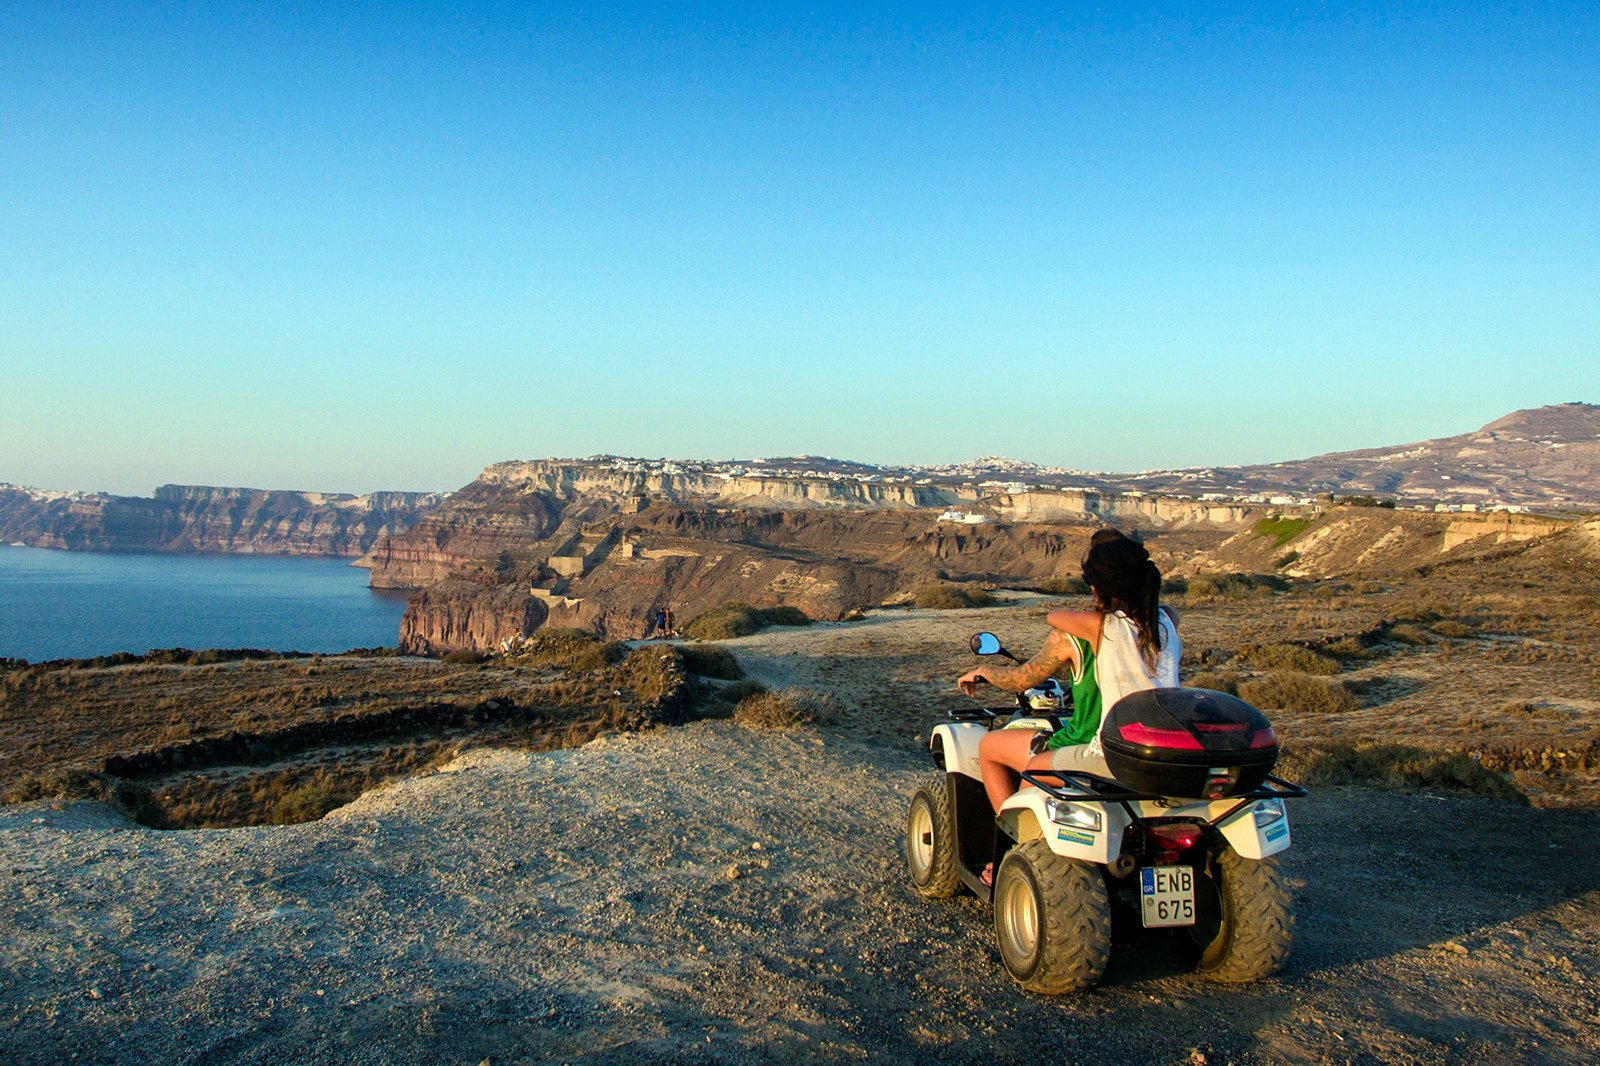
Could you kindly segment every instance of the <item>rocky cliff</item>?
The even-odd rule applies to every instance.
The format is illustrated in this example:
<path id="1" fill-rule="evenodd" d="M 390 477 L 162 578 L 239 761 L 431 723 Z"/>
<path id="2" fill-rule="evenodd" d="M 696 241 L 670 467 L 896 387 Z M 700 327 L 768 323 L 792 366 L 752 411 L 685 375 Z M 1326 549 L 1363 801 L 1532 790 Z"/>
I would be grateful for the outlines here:
<path id="1" fill-rule="evenodd" d="M 530 633 L 540 625 L 584 627 L 614 639 L 642 636 L 656 610 L 669 605 L 682 622 L 726 601 L 798 607 L 815 619 L 837 619 L 854 607 L 870 607 L 905 597 L 923 582 L 944 579 L 1030 584 L 1052 576 L 1073 575 L 1089 535 L 1100 523 L 1081 511 L 1050 522 L 967 524 L 941 520 L 942 508 L 840 506 L 836 501 L 803 505 L 798 490 L 783 508 L 760 506 L 743 496 L 736 507 L 723 496 L 678 502 L 660 498 L 640 507 L 639 481 L 573 477 L 543 464 L 507 464 L 493 469 L 407 533 L 383 541 L 370 557 L 373 585 L 426 585 L 406 611 L 401 649 L 419 654 L 489 646 Z M 1227 526 L 1204 534 L 1211 545 L 1233 531 Z M 768 486 L 760 504 L 782 494 Z"/>
<path id="2" fill-rule="evenodd" d="M 381 538 L 400 532 L 444 501 L 444 494 L 384 492 L 360 496 L 310 492 L 166 485 L 149 497 L 47 492 L 0 485 L 0 542 L 61 549 L 111 551 L 207 552 L 355 556 L 366 554 Z"/>

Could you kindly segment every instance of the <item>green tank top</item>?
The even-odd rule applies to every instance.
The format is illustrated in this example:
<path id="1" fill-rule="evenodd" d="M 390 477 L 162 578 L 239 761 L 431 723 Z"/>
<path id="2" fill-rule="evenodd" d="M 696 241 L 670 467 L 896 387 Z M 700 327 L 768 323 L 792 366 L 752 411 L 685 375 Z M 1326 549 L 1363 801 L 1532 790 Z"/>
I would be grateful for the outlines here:
<path id="1" fill-rule="evenodd" d="M 1098 732 L 1102 714 L 1102 699 L 1094 668 L 1095 652 L 1087 640 L 1077 636 L 1068 635 L 1078 650 L 1079 665 L 1073 672 L 1070 685 L 1074 709 L 1072 718 L 1049 738 L 1045 749 L 1050 750 L 1068 746 L 1089 743 Z"/>

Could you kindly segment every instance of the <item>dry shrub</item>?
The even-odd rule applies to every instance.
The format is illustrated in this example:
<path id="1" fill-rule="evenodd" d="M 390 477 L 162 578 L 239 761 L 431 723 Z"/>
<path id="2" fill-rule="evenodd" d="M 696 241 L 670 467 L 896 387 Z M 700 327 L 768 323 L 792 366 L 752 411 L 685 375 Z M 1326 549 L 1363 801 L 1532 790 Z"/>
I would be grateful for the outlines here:
<path id="1" fill-rule="evenodd" d="M 1058 574 L 1046 578 L 1038 583 L 1038 587 L 1041 592 L 1053 595 L 1083 595 L 1088 594 L 1089 590 L 1087 583 L 1080 577 L 1062 574 Z"/>
<path id="2" fill-rule="evenodd" d="M 763 608 L 757 610 L 758 619 L 763 626 L 809 626 L 813 620 L 800 609 L 792 606 L 781 605 L 773 607 Z"/>
<path id="3" fill-rule="evenodd" d="M 1436 639 L 1432 633 L 1420 625 L 1403 623 L 1391 627 L 1388 631 L 1388 636 L 1393 640 L 1410 645 L 1426 645 L 1435 643 Z"/>
<path id="4" fill-rule="evenodd" d="M 1191 676 L 1186 683 L 1187 687 L 1208 689 L 1238 696 L 1239 680 L 1237 673 L 1230 671 L 1204 671 Z"/>
<path id="5" fill-rule="evenodd" d="M 727 719 L 733 717 L 740 702 L 767 692 L 766 686 L 752 679 L 746 678 L 719 686 L 706 686 L 711 690 L 703 693 L 702 698 L 694 711 L 694 716 L 705 719 Z"/>
<path id="6" fill-rule="evenodd" d="M 761 627 L 759 616 L 755 609 L 746 604 L 736 603 L 727 603 L 701 614 L 684 627 L 684 635 L 688 638 L 701 641 L 731 639 L 752 634 L 759 631 Z"/>
<path id="7" fill-rule="evenodd" d="M 447 653 L 442 657 L 442 661 L 453 664 L 475 664 L 483 662 L 486 657 L 483 652 L 469 649 L 457 649 Z"/>
<path id="8" fill-rule="evenodd" d="M 1244 649 L 1241 653 L 1241 658 L 1252 667 L 1265 670 L 1283 670 L 1318 676 L 1332 676 L 1338 674 L 1341 668 L 1338 662 L 1331 657 L 1294 644 L 1271 644 Z"/>
<path id="9" fill-rule="evenodd" d="M 605 642 L 590 632 L 581 629 L 566 627 L 541 628 L 525 640 L 515 654 L 517 660 L 533 665 L 575 671 L 596 671 L 622 661 L 627 654 L 626 645 Z"/>
<path id="10" fill-rule="evenodd" d="M 913 602 L 915 607 L 924 609 L 947 610 L 992 606 L 996 600 L 986 589 L 964 587 L 945 582 L 929 582 L 915 588 Z"/>
<path id="11" fill-rule="evenodd" d="M 1435 634 L 1449 638 L 1465 638 L 1471 636 L 1474 632 L 1472 628 L 1457 620 L 1443 619 L 1428 626 Z"/>
<path id="12" fill-rule="evenodd" d="M 685 645 L 677 649 L 687 671 L 692 674 L 713 679 L 735 681 L 744 677 L 744 673 L 735 656 L 724 647 Z"/>
<path id="13" fill-rule="evenodd" d="M 136 799 L 133 794 L 122 794 L 129 784 L 121 778 L 73 767 L 55 767 L 24 776 L 0 793 L 0 804 L 26 804 L 32 800 L 52 799 L 67 800 L 94 800 L 117 807 L 127 800 Z"/>
<path id="14" fill-rule="evenodd" d="M 836 717 L 837 704 L 831 697 L 806 689 L 788 689 L 749 696 L 739 701 L 732 716 L 740 726 L 756 729 L 788 729 L 825 723 Z"/>
<path id="15" fill-rule="evenodd" d="M 1515 700 L 1503 704 L 1497 708 L 1493 714 L 1495 720 L 1513 716 L 1527 719 L 1562 719 L 1568 716 L 1558 708 L 1526 700 Z"/>
<path id="16" fill-rule="evenodd" d="M 1262 679 L 1246 681 L 1239 684 L 1237 693 L 1240 698 L 1258 707 L 1288 710 L 1314 714 L 1325 714 L 1352 711 L 1358 707 L 1357 701 L 1343 685 L 1293 671 L 1278 671 Z"/>
<path id="17" fill-rule="evenodd" d="M 1238 599 L 1264 597 L 1289 588 L 1288 582 L 1273 575 L 1230 573 L 1205 573 L 1189 578 L 1182 592 L 1190 601 L 1203 601 L 1219 599 Z"/>
<path id="18" fill-rule="evenodd" d="M 294 824 L 319 820 L 331 811 L 348 803 L 355 798 L 354 794 L 330 788 L 321 782 L 314 781 L 295 788 L 284 794 L 275 805 L 270 816 L 270 824 L 281 825 Z"/>
<path id="19" fill-rule="evenodd" d="M 799 609 L 791 606 L 756 608 L 746 603 L 728 602 L 699 615 L 684 628 L 684 635 L 691 639 L 703 641 L 730 639 L 753 634 L 766 627 L 776 625 L 799 626 L 811 624 L 812 619 Z"/>
<path id="20" fill-rule="evenodd" d="M 614 677 L 620 679 L 623 688 L 632 692 L 638 702 L 646 707 L 664 709 L 685 695 L 688 682 L 682 657 L 674 648 L 646 647 L 634 651 L 618 666 L 602 675 L 608 681 Z"/>
<path id="21" fill-rule="evenodd" d="M 1497 798 L 1528 805 L 1527 797 L 1505 776 L 1485 768 L 1475 760 L 1456 753 L 1425 750 L 1396 744 L 1369 744 L 1287 753 L 1279 764 L 1278 771 L 1307 785 L 1355 785 L 1410 789 L 1435 789 Z"/>
<path id="22" fill-rule="evenodd" d="M 1340 659 L 1353 660 L 1363 660 L 1373 658 L 1374 654 L 1361 638 L 1354 636 L 1344 636 L 1323 646 L 1323 651 Z"/>

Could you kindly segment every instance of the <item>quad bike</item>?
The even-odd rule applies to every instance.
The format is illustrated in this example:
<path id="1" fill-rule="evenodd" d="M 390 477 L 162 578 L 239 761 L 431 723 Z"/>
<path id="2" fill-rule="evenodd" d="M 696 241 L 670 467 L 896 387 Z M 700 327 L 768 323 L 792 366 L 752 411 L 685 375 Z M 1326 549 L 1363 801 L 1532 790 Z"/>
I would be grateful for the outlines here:
<path id="1" fill-rule="evenodd" d="M 1085 989 L 1101 979 L 1110 957 L 1114 907 L 1148 928 L 1185 929 L 1200 975 L 1220 982 L 1249 982 L 1277 973 L 1290 952 L 1294 922 L 1291 894 L 1274 856 L 1291 845 L 1284 799 L 1304 797 L 1306 790 L 1269 773 L 1277 758 L 1277 739 L 1262 713 L 1235 697 L 1205 689 L 1169 688 L 1130 694 L 1108 710 L 1101 741 L 1115 780 L 1079 771 L 1031 770 L 996 815 L 982 783 L 977 746 L 989 729 L 1056 730 L 1070 711 L 1070 694 L 1053 683 L 1018 695 L 1016 707 L 960 709 L 933 730 L 929 748 L 938 769 L 912 796 L 907 821 L 907 868 L 916 891 L 930 898 L 949 898 L 966 890 L 991 903 L 1000 956 L 1011 977 L 1031 992 L 1060 993 Z M 972 637 L 973 652 L 1012 657 L 992 633 Z"/>

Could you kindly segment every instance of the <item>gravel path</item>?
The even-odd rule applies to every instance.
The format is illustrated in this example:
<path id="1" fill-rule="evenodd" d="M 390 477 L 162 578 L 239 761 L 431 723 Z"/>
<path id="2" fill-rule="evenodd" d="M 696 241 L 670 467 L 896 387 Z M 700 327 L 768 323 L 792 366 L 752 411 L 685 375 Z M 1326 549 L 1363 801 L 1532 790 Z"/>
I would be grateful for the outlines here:
<path id="1" fill-rule="evenodd" d="M 1600 1057 L 1600 861 L 1592 846 L 1600 818 L 1592 811 L 1538 811 L 1487 800 L 1327 788 L 1295 806 L 1296 844 L 1285 865 L 1298 890 L 1299 938 L 1287 972 L 1244 989 L 1208 985 L 1184 971 L 1170 937 L 1142 935 L 1118 944 L 1104 985 L 1087 994 L 1052 999 L 1019 992 L 999 967 L 985 908 L 972 899 L 925 902 L 908 887 L 899 840 L 906 797 L 929 769 L 914 740 L 932 716 L 904 714 L 908 696 L 947 699 L 928 667 L 973 620 L 909 614 L 870 626 L 767 632 L 732 644 L 756 676 L 846 693 L 846 722 L 826 732 L 753 732 L 723 721 L 604 740 L 553 754 L 477 750 L 435 774 L 393 785 L 309 825 L 174 833 L 131 827 L 96 805 L 0 807 L 0 1062 L 215 1063 L 822 1062 L 1343 1063 L 1593 1062 Z"/>

